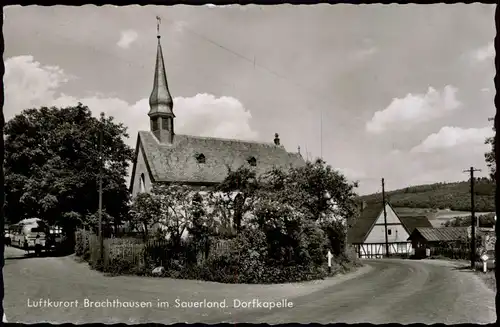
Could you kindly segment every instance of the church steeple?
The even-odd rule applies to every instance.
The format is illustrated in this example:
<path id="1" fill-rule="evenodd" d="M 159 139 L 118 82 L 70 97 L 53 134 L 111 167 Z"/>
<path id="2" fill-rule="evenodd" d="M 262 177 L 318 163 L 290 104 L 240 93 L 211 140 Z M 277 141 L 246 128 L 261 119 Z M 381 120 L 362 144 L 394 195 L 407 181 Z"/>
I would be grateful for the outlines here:
<path id="1" fill-rule="evenodd" d="M 150 118 L 151 126 L 151 130 L 160 143 L 167 143 L 171 144 L 175 135 L 174 130 L 174 120 L 175 116 L 173 112 L 173 103 L 171 95 L 169 91 L 168 86 L 160 40 L 159 25 L 161 21 L 159 17 L 157 17 L 157 21 L 158 40 L 156 61 L 154 78 L 153 89 L 149 99 L 150 109 L 148 115 Z"/>

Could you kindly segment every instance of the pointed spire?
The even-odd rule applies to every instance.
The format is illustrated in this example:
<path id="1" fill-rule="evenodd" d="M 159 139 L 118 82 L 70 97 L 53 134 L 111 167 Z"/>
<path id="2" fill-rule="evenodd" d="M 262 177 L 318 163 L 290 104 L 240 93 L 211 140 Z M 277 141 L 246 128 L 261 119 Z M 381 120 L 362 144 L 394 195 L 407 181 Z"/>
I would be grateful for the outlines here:
<path id="1" fill-rule="evenodd" d="M 148 114 L 149 116 L 157 114 L 165 114 L 173 116 L 173 103 L 171 95 L 169 91 L 168 86 L 160 40 L 159 27 L 160 21 L 161 23 L 160 17 L 157 16 L 157 30 L 158 34 L 157 36 L 158 40 L 156 62 L 153 89 L 149 99 L 150 109 Z"/>

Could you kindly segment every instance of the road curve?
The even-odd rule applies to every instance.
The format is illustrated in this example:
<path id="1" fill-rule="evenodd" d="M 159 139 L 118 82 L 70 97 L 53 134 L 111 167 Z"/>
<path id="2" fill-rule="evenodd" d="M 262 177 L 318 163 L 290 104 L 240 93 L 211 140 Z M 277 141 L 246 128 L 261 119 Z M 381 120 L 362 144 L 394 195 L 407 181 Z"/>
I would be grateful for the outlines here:
<path id="1" fill-rule="evenodd" d="M 153 322 L 164 323 L 187 322 L 202 322 L 209 323 L 226 322 L 305 323 L 312 322 L 325 323 L 334 322 L 357 323 L 361 322 L 382 323 L 445 323 L 449 324 L 468 323 L 493 323 L 496 319 L 494 304 L 494 292 L 488 289 L 473 273 L 447 261 L 378 260 L 366 261 L 367 266 L 354 273 L 322 281 L 297 284 L 271 285 L 228 285 L 195 281 L 133 277 L 106 277 L 97 272 L 90 270 L 86 264 L 75 262 L 73 257 L 51 258 L 24 258 L 19 250 L 6 247 L 6 258 L 4 270 L 5 292 L 4 308 L 9 322 L 95 323 L 134 323 Z M 152 308 L 94 307 L 83 306 L 84 299 L 97 303 L 106 300 L 151 302 Z M 268 309 L 233 308 L 234 299 L 243 301 L 282 302 L 293 303 L 292 307 Z M 226 300 L 228 308 L 175 308 L 175 298 L 187 302 L 208 300 L 219 302 Z M 66 307 L 53 307 L 46 301 L 42 307 L 33 307 L 40 300 L 73 302 L 78 299 L 78 305 Z M 169 303 L 170 307 L 158 307 L 158 301 Z"/>

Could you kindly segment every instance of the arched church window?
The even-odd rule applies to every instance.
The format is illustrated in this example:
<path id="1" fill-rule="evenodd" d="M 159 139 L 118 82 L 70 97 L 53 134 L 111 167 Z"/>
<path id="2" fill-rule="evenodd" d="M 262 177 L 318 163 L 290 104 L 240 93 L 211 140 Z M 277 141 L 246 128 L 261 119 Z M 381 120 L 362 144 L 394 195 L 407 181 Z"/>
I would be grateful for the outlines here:
<path id="1" fill-rule="evenodd" d="M 140 191 L 141 193 L 145 192 L 145 176 L 143 172 L 140 177 Z"/>
<path id="2" fill-rule="evenodd" d="M 161 118 L 162 128 L 164 130 L 170 130 L 170 122 L 169 118 L 165 117 L 163 117 Z"/>
<path id="3" fill-rule="evenodd" d="M 154 131 L 158 130 L 158 118 L 153 118 L 151 121 L 152 126 L 152 130 Z"/>

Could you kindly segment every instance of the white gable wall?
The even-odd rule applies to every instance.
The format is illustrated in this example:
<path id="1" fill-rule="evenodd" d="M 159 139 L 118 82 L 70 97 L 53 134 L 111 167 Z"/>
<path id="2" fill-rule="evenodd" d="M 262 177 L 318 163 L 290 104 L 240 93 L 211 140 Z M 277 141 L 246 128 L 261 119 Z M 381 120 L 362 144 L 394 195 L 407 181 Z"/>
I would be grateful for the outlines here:
<path id="1" fill-rule="evenodd" d="M 132 198 L 136 196 L 140 192 L 141 188 L 141 175 L 144 174 L 144 183 L 145 189 L 144 191 L 148 192 L 152 189 L 152 185 L 149 174 L 147 169 L 145 157 L 140 146 L 139 147 L 137 159 L 135 165 L 135 173 L 133 177 Z"/>
<path id="2" fill-rule="evenodd" d="M 398 218 L 396 214 L 392 209 L 390 205 L 386 204 L 387 222 L 387 229 L 391 231 L 390 235 L 388 235 L 388 242 L 391 243 L 408 242 L 407 240 L 409 236 L 405 229 Z M 382 210 L 373 227 L 366 239 L 364 243 L 385 243 L 385 235 L 384 214 Z"/>

